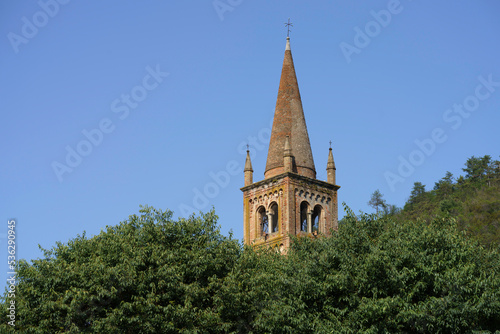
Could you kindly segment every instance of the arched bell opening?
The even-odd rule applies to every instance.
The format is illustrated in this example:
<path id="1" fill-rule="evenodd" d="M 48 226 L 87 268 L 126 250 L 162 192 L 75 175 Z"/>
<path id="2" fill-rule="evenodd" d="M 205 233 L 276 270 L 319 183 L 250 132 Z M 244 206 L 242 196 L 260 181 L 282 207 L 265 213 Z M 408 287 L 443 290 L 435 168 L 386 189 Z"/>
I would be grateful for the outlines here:
<path id="1" fill-rule="evenodd" d="M 260 206 L 257 211 L 257 219 L 256 223 L 257 225 L 257 229 L 259 232 L 259 236 L 264 236 L 269 233 L 269 223 L 267 214 L 264 206 Z"/>
<path id="2" fill-rule="evenodd" d="M 279 231 L 278 221 L 279 215 L 279 211 L 278 206 L 276 202 L 274 202 L 270 205 L 269 214 L 269 219 L 270 233 L 274 233 Z"/>
<path id="3" fill-rule="evenodd" d="M 321 230 L 321 224 L 323 217 L 323 210 L 321 206 L 320 205 L 316 205 L 312 213 L 311 222 L 311 233 L 316 234 L 318 234 Z"/>
<path id="4" fill-rule="evenodd" d="M 300 206 L 300 222 L 299 220 L 300 226 L 300 231 L 303 232 L 308 232 L 308 218 L 309 204 L 305 201 L 303 201 Z"/>

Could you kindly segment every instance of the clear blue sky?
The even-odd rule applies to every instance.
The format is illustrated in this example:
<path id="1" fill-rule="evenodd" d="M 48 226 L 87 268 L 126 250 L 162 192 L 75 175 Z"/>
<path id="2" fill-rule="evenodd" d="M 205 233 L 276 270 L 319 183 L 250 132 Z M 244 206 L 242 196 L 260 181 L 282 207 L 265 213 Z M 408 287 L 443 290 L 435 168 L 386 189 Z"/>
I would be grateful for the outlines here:
<path id="1" fill-rule="evenodd" d="M 500 4 L 497 0 L 453 1 L 408 0 L 356 2 L 349 0 L 308 2 L 300 1 L 226 0 L 214 1 L 3 1 L 0 5 L 0 55 L 1 133 L 0 252 L 0 259 L 6 259 L 7 218 L 17 218 L 17 258 L 40 258 L 39 244 L 48 249 L 58 241 L 65 242 L 86 230 L 90 236 L 137 213 L 141 204 L 174 211 L 176 216 L 185 216 L 189 209 L 207 211 L 214 205 L 224 234 L 232 229 L 236 238 L 242 239 L 242 187 L 245 143 L 251 140 L 255 181 L 263 179 L 270 125 L 274 111 L 286 39 L 285 20 L 292 19 L 291 44 L 310 138 L 319 179 L 325 179 L 329 143 L 332 139 L 339 186 L 339 202 L 346 202 L 353 210 L 373 211 L 367 204 L 374 189 L 379 189 L 389 203 L 403 206 L 415 181 L 420 181 L 430 189 L 448 170 L 458 176 L 467 157 L 489 155 L 498 160 L 500 136 Z"/>

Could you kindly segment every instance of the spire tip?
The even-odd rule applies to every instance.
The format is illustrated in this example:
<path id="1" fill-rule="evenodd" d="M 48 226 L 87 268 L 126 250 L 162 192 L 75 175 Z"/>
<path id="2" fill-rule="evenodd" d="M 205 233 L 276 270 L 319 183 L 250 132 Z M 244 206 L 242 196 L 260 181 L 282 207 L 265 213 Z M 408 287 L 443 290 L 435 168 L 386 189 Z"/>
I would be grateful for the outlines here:
<path id="1" fill-rule="evenodd" d="M 288 18 L 288 22 L 286 22 L 284 23 L 287 28 L 287 40 L 289 39 L 290 27 L 293 27 L 293 23 L 290 22 L 290 18 Z"/>

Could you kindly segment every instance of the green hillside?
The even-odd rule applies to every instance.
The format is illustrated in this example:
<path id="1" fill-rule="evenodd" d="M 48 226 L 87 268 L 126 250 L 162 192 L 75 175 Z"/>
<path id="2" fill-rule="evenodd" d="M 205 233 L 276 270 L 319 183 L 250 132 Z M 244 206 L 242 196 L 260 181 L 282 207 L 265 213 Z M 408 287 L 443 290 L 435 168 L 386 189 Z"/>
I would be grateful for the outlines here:
<path id="1" fill-rule="evenodd" d="M 401 210 L 391 205 L 387 205 L 378 191 L 374 192 L 369 204 L 378 210 L 381 209 L 398 221 L 419 220 L 429 221 L 442 217 L 452 217 L 456 219 L 459 228 L 485 245 L 500 244 L 500 162 L 492 159 L 488 154 L 483 157 L 472 157 L 467 160 L 463 169 L 464 174 L 456 177 L 449 172 L 441 179 L 436 182 L 432 190 L 426 190 L 426 186 L 419 182 L 415 182 L 408 200 Z"/>

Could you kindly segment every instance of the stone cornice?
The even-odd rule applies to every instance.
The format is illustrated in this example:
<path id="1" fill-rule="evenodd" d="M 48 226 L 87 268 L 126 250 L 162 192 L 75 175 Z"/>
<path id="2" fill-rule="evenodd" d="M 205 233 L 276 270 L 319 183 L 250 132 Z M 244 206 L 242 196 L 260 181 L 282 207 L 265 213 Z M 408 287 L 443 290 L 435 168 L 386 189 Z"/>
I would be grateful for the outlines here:
<path id="1" fill-rule="evenodd" d="M 297 180 L 305 181 L 311 184 L 313 184 L 334 190 L 340 189 L 340 186 L 323 181 L 314 179 L 291 172 L 287 172 L 253 183 L 250 185 L 240 188 L 240 190 L 244 192 L 253 189 L 273 182 L 278 181 L 287 177 Z"/>

